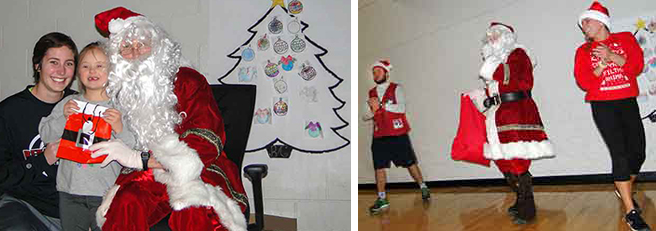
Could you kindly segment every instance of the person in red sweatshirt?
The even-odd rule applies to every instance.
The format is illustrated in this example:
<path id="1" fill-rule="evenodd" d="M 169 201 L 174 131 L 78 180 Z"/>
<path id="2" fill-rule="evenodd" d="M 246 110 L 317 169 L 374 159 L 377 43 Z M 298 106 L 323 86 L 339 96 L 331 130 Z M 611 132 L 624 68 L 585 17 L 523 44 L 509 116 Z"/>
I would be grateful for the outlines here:
<path id="1" fill-rule="evenodd" d="M 612 173 L 616 188 L 616 194 L 622 201 L 626 211 L 625 220 L 632 230 L 650 230 L 648 225 L 642 220 L 640 209 L 632 197 L 632 186 L 645 160 L 645 133 L 639 112 L 639 108 L 636 101 L 639 91 L 636 79 L 643 69 L 643 53 L 636 40 L 630 32 L 610 33 L 608 28 L 610 20 L 608 9 L 595 1 L 579 18 L 579 25 L 587 41 L 576 50 L 574 72 L 576 81 L 580 88 L 586 92 L 585 100 L 590 103 L 594 121 L 610 152 L 612 163 Z"/>
<path id="2" fill-rule="evenodd" d="M 420 187 L 422 194 L 422 198 L 427 201 L 430 197 L 430 191 L 424 182 L 420 169 L 417 164 L 417 160 L 408 135 L 410 127 L 405 114 L 405 95 L 403 89 L 399 84 L 389 81 L 389 76 L 392 66 L 389 60 L 380 60 L 372 66 L 372 70 L 374 81 L 377 85 L 368 92 L 368 110 L 364 117 L 364 120 L 373 120 L 374 128 L 372 146 L 372 152 L 374 167 L 376 173 L 375 177 L 378 193 L 378 197 L 373 206 L 370 207 L 370 212 L 377 213 L 389 206 L 389 202 L 386 197 L 385 187 L 386 183 L 386 169 L 390 167 L 390 162 L 394 162 L 395 166 L 405 167 Z"/>

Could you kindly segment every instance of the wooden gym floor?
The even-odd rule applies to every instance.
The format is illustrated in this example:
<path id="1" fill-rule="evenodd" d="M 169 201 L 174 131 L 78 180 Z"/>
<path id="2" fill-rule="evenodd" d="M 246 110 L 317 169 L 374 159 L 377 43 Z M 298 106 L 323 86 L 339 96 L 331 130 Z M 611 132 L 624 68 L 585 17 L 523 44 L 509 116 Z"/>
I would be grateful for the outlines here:
<path id="1" fill-rule="evenodd" d="M 409 231 L 416 230 L 475 231 L 528 230 L 563 231 L 625 231 L 630 230 L 622 218 L 624 213 L 620 200 L 615 197 L 613 184 L 594 184 L 590 185 L 568 185 L 534 186 L 537 215 L 535 222 L 524 225 L 514 225 L 505 210 L 514 202 L 514 195 L 508 187 L 467 187 L 431 189 L 432 197 L 428 203 L 422 202 L 419 189 L 391 189 L 387 194 L 391 206 L 385 211 L 377 215 L 372 215 L 367 211 L 377 197 L 375 190 L 358 190 L 358 230 L 362 231 L 395 230 Z M 643 217 L 653 230 L 656 230 L 656 211 L 653 198 L 656 198 L 656 183 L 638 183 L 636 198 L 643 210 Z"/>

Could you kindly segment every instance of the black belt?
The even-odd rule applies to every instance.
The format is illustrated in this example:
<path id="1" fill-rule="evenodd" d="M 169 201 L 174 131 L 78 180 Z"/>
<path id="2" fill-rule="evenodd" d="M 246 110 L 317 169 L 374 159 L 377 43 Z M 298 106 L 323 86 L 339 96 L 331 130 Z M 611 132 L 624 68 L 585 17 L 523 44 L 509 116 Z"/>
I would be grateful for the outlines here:
<path id="1" fill-rule="evenodd" d="M 77 144 L 81 142 L 81 140 L 79 140 L 79 132 L 75 132 L 70 130 L 67 130 L 65 129 L 62 135 L 62 139 L 71 141 Z M 104 141 L 108 141 L 108 139 L 106 139 L 99 137 L 94 137 L 93 143 L 98 143 Z"/>
<path id="2" fill-rule="evenodd" d="M 530 98 L 531 96 L 531 91 L 519 91 L 517 92 L 512 92 L 494 96 L 493 97 L 489 97 L 484 100 L 484 105 L 487 109 L 488 108 L 494 105 L 497 105 L 503 102 L 511 102 L 525 99 L 526 98 Z"/>

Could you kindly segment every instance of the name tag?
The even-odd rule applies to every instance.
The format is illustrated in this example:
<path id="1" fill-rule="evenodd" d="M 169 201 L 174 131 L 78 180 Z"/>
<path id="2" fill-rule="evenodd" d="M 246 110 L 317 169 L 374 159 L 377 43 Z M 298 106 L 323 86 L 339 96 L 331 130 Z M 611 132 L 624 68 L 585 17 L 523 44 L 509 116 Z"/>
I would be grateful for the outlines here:
<path id="1" fill-rule="evenodd" d="M 403 122 L 401 119 L 394 119 L 393 122 L 393 128 L 395 129 L 399 129 L 404 127 Z"/>

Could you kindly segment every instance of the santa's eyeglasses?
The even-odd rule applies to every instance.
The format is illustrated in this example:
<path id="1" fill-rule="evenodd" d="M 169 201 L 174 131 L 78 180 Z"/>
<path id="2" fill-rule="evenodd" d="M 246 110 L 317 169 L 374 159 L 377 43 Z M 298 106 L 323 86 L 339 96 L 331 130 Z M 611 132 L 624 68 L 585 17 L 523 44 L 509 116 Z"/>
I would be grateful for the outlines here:
<path id="1" fill-rule="evenodd" d="M 135 53 L 138 54 L 142 54 L 148 52 L 150 49 L 150 44 L 145 43 L 141 41 L 126 41 L 121 44 L 120 51 L 121 55 L 127 55 Z"/>

